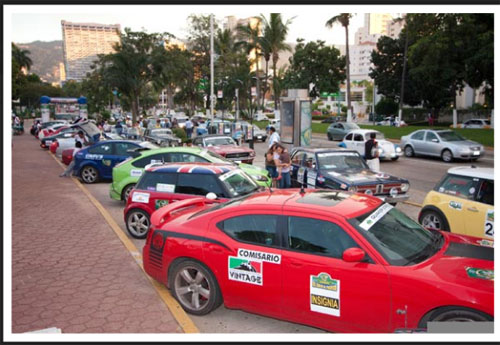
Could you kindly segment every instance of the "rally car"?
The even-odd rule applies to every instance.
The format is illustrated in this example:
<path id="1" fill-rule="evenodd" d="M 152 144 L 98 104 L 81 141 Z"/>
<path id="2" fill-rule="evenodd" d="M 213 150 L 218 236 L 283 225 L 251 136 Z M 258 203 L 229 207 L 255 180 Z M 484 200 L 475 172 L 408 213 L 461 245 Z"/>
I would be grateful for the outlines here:
<path id="1" fill-rule="evenodd" d="M 126 201 L 130 192 L 134 187 L 142 173 L 146 165 L 158 162 L 175 162 L 179 163 L 186 162 L 225 163 L 231 165 L 237 165 L 254 179 L 258 185 L 267 187 L 271 185 L 271 181 L 266 170 L 252 165 L 241 163 L 237 164 L 224 158 L 217 154 L 202 148 L 196 147 L 169 147 L 155 150 L 142 151 L 137 154 L 137 157 L 132 157 L 116 165 L 112 171 L 112 177 L 113 181 L 109 188 L 109 194 L 112 199 Z"/>
<path id="2" fill-rule="evenodd" d="M 214 135 L 205 135 L 196 137 L 193 141 L 193 145 L 194 145 L 206 148 L 208 150 L 218 154 L 229 160 L 233 161 L 237 163 L 243 163 L 252 164 L 255 157 L 255 151 L 252 149 L 240 146 L 239 147 L 232 137 L 225 135 L 220 135 L 216 134 Z"/>
<path id="3" fill-rule="evenodd" d="M 409 180 L 397 177 L 381 172 L 378 173 L 371 171 L 364 160 L 357 151 L 338 148 L 316 148 L 298 147 L 292 151 L 291 158 L 291 175 L 292 187 L 324 188 L 335 189 L 348 190 L 352 192 L 358 192 L 376 196 L 387 202 L 394 204 L 408 199 Z"/>
<path id="4" fill-rule="evenodd" d="M 105 140 L 107 141 L 101 141 L 89 147 L 84 148 L 77 153 L 74 158 L 75 162 L 73 174 L 80 177 L 83 182 L 88 183 L 94 183 L 101 179 L 110 179 L 112 176 L 112 170 L 115 165 L 125 160 L 133 155 L 132 150 L 152 149 L 159 147 L 147 141 Z"/>
<path id="5" fill-rule="evenodd" d="M 148 165 L 133 191 L 129 195 L 124 212 L 124 218 L 127 229 L 130 235 L 135 238 L 145 238 L 150 224 L 150 215 L 157 209 L 170 203 L 201 196 L 222 201 L 252 193 L 260 189 L 253 179 L 236 166 L 220 163 L 155 163 Z"/>
<path id="6" fill-rule="evenodd" d="M 280 190 L 266 190 L 219 204 L 200 198 L 179 201 L 158 209 L 151 215 L 151 226 L 143 251 L 144 269 L 149 275 L 169 288 L 176 299 L 187 312 L 197 315 L 207 314 L 223 303 L 228 308 L 242 310 L 337 332 L 372 332 L 383 333 L 426 329 L 428 321 L 492 321 L 494 317 L 493 247 L 481 246 L 473 237 L 426 229 L 389 204 L 371 196 L 340 191 L 284 189 Z"/>

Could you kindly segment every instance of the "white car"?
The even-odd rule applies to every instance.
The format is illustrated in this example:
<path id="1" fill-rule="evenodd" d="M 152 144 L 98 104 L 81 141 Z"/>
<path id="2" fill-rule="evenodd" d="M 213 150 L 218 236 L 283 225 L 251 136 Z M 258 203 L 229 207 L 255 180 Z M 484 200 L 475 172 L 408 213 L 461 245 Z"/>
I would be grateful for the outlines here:
<path id="1" fill-rule="evenodd" d="M 457 126 L 460 128 L 464 128 L 483 129 L 487 129 L 491 128 L 491 124 L 490 120 L 486 119 L 470 119 Z"/>
<path id="2" fill-rule="evenodd" d="M 390 126 L 391 124 L 391 117 L 385 117 L 384 120 L 377 122 L 376 121 L 376 125 L 386 126 Z M 398 127 L 407 126 L 407 125 L 404 120 L 399 121 L 397 117 L 395 117 L 394 120 L 395 126 Z"/>
<path id="3" fill-rule="evenodd" d="M 370 140 L 371 133 L 376 133 L 376 137 L 375 139 L 378 143 L 379 151 L 380 153 L 379 158 L 382 160 L 397 160 L 403 153 L 399 145 L 393 143 L 385 139 L 384 135 L 380 132 L 375 130 L 362 129 L 358 129 L 349 132 L 343 139 L 339 146 L 349 149 L 357 150 L 359 154 L 363 156 L 365 155 L 365 145 L 366 141 Z"/>
<path id="4" fill-rule="evenodd" d="M 70 138 L 57 138 L 58 146 L 56 150 L 56 157 L 61 158 L 62 156 L 62 152 L 67 149 L 75 148 L 75 138 L 74 137 L 70 137 Z"/>

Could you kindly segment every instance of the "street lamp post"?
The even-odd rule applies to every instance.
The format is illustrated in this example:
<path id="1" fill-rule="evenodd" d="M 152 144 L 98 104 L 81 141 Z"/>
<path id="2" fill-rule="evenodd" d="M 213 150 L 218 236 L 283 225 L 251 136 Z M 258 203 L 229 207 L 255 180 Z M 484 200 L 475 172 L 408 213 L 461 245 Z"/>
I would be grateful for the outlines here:
<path id="1" fill-rule="evenodd" d="M 251 132 L 251 136 L 249 144 L 249 148 L 254 149 L 254 145 L 253 126 L 253 104 L 252 103 L 253 99 L 252 93 L 251 91 L 252 83 L 250 83 L 250 92 L 249 94 L 250 98 L 249 103 L 250 101 L 250 118 Z M 253 77 L 250 79 L 253 79 L 257 81 L 258 79 L 257 77 Z"/>

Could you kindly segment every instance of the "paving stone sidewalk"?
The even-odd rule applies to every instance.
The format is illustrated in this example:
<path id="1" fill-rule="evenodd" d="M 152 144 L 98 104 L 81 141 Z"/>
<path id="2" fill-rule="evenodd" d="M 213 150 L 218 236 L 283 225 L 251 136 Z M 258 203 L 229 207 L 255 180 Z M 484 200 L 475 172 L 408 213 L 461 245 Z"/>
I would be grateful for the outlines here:
<path id="1" fill-rule="evenodd" d="M 29 127 L 24 135 L 13 137 L 12 158 L 12 333 L 20 333 L 53 327 L 60 328 L 63 333 L 157 333 L 182 332 L 181 328 L 133 258 L 92 203 L 69 178 L 60 178 L 61 168 L 53 158 L 39 146 L 39 141 L 29 134 Z"/>

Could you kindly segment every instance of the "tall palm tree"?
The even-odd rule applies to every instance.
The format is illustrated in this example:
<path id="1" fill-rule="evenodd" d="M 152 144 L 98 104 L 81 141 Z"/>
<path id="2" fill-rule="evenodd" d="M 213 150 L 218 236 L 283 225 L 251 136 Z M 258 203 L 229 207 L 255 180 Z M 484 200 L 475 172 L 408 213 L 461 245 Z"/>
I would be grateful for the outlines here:
<path id="1" fill-rule="evenodd" d="M 31 59 L 28 55 L 30 54 L 30 50 L 21 49 L 13 43 L 12 44 L 12 56 L 15 61 L 16 61 L 20 68 L 20 69 L 25 68 L 29 71 L 33 63 Z"/>
<path id="2" fill-rule="evenodd" d="M 285 42 L 288 32 L 289 26 L 294 18 L 291 18 L 284 22 L 280 13 L 270 13 L 269 21 L 262 13 L 260 17 L 264 25 L 264 36 L 268 41 L 270 47 L 270 51 L 272 59 L 273 69 L 273 80 L 277 80 L 277 63 L 279 59 L 279 53 L 282 51 L 291 51 L 291 47 Z M 273 84 L 274 104 L 276 111 L 278 108 L 279 94 L 277 94 L 276 89 Z"/>
<path id="3" fill-rule="evenodd" d="M 268 81 L 269 75 L 268 71 L 269 67 L 269 62 L 271 58 L 271 54 L 272 54 L 269 35 L 270 31 L 264 31 L 263 35 L 260 37 L 260 41 L 261 53 L 265 61 L 265 72 L 263 90 L 262 95 L 263 93 L 262 101 L 261 105 L 263 106 L 264 104 L 265 96 L 268 90 Z"/>
<path id="4" fill-rule="evenodd" d="M 237 42 L 237 46 L 242 46 L 246 48 L 247 53 L 255 52 L 255 64 L 257 77 L 257 81 L 256 85 L 257 93 L 256 99 L 258 105 L 260 101 L 260 84 L 259 71 L 260 49 L 260 27 L 261 25 L 260 18 L 254 17 L 258 20 L 257 25 L 252 26 L 249 22 L 247 25 L 237 25 L 237 37 L 241 40 Z"/>
<path id="5" fill-rule="evenodd" d="M 348 114 L 347 117 L 347 122 L 351 122 L 352 120 L 351 98 L 350 95 L 350 70 L 349 51 L 348 28 L 350 19 L 353 15 L 349 13 L 341 13 L 341 14 L 333 17 L 329 19 L 326 23 L 326 27 L 332 28 L 335 23 L 339 23 L 345 28 L 346 46 L 346 94 Z"/>

